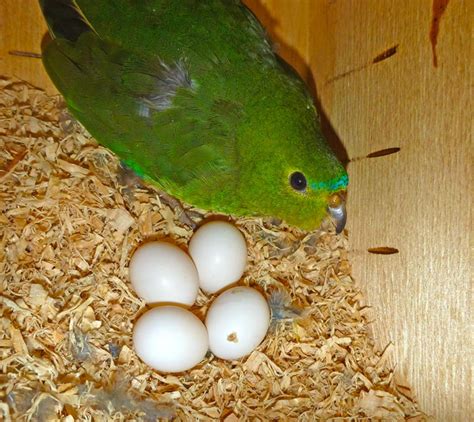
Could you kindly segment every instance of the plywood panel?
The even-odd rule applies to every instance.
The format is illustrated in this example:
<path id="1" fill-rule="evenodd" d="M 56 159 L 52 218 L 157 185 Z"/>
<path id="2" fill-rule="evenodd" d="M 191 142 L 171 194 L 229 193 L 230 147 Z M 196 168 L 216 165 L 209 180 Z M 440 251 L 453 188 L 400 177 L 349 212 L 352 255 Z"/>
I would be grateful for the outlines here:
<path id="1" fill-rule="evenodd" d="M 37 0 L 0 0 L 0 75 L 7 75 L 14 76 L 27 81 L 38 87 L 42 87 L 52 93 L 56 92 L 45 71 L 39 58 L 25 57 L 11 54 L 16 51 L 38 54 L 41 54 L 41 43 L 47 31 L 46 26 L 42 18 Z"/>
<path id="2" fill-rule="evenodd" d="M 346 2 L 334 12 L 338 15 L 335 75 L 357 70 L 331 83 L 330 115 L 352 158 L 385 148 L 400 147 L 400 154 L 353 162 L 349 168 L 352 181 L 349 211 L 351 216 L 349 226 L 351 241 L 356 252 L 353 258 L 354 275 L 363 286 L 369 302 L 375 309 L 375 337 L 381 347 L 391 340 L 395 346 L 395 361 L 400 372 L 413 384 L 423 409 L 433 414 L 440 420 L 467 420 L 471 413 L 469 348 L 470 308 L 470 182 L 472 121 L 470 69 L 472 65 L 472 2 L 450 1 L 441 19 L 437 48 L 438 66 L 434 68 L 432 48 L 429 37 L 432 20 L 432 1 L 393 1 L 376 2 Z M 366 249 L 378 246 L 396 247 L 400 253 L 389 256 L 367 254 Z M 383 51 L 397 45 L 397 53 L 383 61 L 363 67 Z"/>
<path id="3" fill-rule="evenodd" d="M 334 68 L 332 43 L 334 32 L 331 28 L 331 24 L 328 13 L 330 4 L 327 0 L 243 0 L 245 4 L 250 7 L 265 27 L 269 36 L 273 41 L 275 51 L 294 67 L 303 78 L 307 81 L 314 93 L 316 93 L 314 89 L 317 82 L 324 80 L 332 74 Z"/>

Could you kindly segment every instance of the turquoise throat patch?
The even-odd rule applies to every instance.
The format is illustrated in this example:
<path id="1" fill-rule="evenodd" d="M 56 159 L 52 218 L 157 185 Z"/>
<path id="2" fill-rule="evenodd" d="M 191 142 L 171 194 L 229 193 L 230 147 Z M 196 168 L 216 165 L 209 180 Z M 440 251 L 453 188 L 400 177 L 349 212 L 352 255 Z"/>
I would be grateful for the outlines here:
<path id="1" fill-rule="evenodd" d="M 348 182 L 348 175 L 346 174 L 341 177 L 327 181 L 323 182 L 312 182 L 311 181 L 310 186 L 312 190 L 324 190 L 333 191 L 342 190 L 346 188 L 347 188 Z"/>

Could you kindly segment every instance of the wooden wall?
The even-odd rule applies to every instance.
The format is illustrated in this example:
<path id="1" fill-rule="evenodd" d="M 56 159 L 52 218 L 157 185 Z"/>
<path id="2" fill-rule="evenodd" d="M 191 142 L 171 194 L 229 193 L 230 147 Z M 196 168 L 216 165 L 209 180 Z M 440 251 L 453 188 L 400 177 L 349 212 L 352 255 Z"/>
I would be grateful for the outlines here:
<path id="1" fill-rule="evenodd" d="M 48 92 L 53 93 L 57 92 L 48 77 L 43 67 L 40 59 L 25 57 L 9 54 L 16 51 L 40 54 L 42 40 L 47 31 L 45 23 L 44 24 L 37 0 L 0 0 L 0 75 L 16 76 L 29 82 L 37 86 L 45 88 Z"/>
<path id="2" fill-rule="evenodd" d="M 472 412 L 470 359 L 472 361 L 470 250 L 471 215 L 472 109 L 472 29 L 474 1 L 461 0 L 246 0 L 274 37 L 281 54 L 292 63 L 313 88 L 317 87 L 318 97 L 330 124 L 326 129 L 333 145 L 350 159 L 349 233 L 352 246 L 353 275 L 365 291 L 368 304 L 374 308 L 374 336 L 381 349 L 393 342 L 393 359 L 398 374 L 413 386 L 423 409 L 441 421 L 468 420 Z M 38 53 L 45 28 L 40 18 L 36 0 L 0 0 L 0 74 L 14 75 L 55 92 L 37 59 L 8 55 L 11 49 Z M 398 153 L 376 158 L 361 158 L 386 148 L 401 148 Z M 399 252 L 388 255 L 368 253 L 368 249 L 382 247 Z"/>
<path id="3" fill-rule="evenodd" d="M 393 360 L 400 378 L 405 379 L 413 386 L 423 410 L 441 421 L 469 420 L 472 414 L 471 383 L 472 340 L 470 255 L 471 205 L 472 91 L 474 2 L 458 0 L 248 0 L 270 28 L 270 32 L 283 42 L 282 55 L 296 62 L 299 72 L 310 81 L 314 78 L 321 104 L 333 127 L 330 136 L 339 138 L 352 161 L 349 165 L 350 182 L 348 230 L 352 247 L 353 275 L 366 293 L 367 302 L 374 308 L 374 335 L 380 349 L 393 342 Z M 368 154 L 389 148 L 401 148 L 398 153 L 376 158 L 363 158 Z M 389 255 L 368 253 L 368 248 L 384 251 L 399 251 Z"/>

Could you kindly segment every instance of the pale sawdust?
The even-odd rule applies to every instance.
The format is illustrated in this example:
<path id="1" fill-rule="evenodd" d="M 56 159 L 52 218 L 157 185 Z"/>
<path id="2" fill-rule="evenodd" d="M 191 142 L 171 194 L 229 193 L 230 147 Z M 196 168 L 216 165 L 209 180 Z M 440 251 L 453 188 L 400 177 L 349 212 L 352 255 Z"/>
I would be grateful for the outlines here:
<path id="1" fill-rule="evenodd" d="M 184 207 L 175 213 L 152 187 L 122 187 L 117 173 L 118 159 L 98 144 L 68 115 L 61 100 L 20 82 L 0 78 L 0 214 L 1 234 L 0 361 L 1 365 L 0 416 L 7 420 L 89 420 L 100 421 L 147 420 L 173 417 L 177 420 L 262 420 L 366 420 L 424 420 L 406 383 L 397 380 L 388 364 L 389 347 L 384 353 L 377 352 L 368 333 L 369 309 L 363 307 L 361 294 L 350 274 L 347 238 L 335 235 L 329 223 L 309 234 L 254 218 L 234 221 L 245 235 L 249 250 L 249 264 L 242 283 L 256 287 L 271 299 L 275 319 L 265 340 L 251 355 L 236 362 L 221 361 L 210 354 L 197 368 L 178 375 L 159 374 L 142 363 L 133 352 L 131 338 L 133 323 L 146 307 L 131 289 L 126 268 L 133 249 L 146 239 L 168 238 L 185 248 L 193 230 L 182 222 L 208 218 L 199 211 Z M 201 294 L 193 310 L 202 319 L 211 299 Z"/>

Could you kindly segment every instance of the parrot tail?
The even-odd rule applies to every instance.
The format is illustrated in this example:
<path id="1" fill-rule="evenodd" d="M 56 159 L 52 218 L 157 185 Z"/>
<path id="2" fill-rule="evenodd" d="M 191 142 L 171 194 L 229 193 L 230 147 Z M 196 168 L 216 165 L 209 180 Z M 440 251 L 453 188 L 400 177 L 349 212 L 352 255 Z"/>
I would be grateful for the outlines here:
<path id="1" fill-rule="evenodd" d="M 74 0 L 39 0 L 40 6 L 47 22 L 50 34 L 54 38 L 61 38 L 75 42 L 83 32 L 91 31 L 91 29 Z"/>

